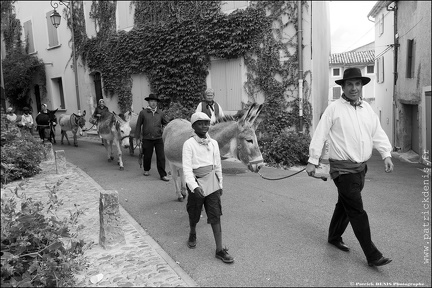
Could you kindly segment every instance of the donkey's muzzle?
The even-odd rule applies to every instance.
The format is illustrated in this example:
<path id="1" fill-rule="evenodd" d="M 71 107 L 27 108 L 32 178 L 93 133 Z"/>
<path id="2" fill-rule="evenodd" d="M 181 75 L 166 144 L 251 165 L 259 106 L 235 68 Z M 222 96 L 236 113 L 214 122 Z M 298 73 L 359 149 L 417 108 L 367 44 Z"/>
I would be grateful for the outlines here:
<path id="1" fill-rule="evenodd" d="M 258 172 L 264 164 L 262 160 L 258 161 L 253 161 L 249 162 L 248 166 L 247 166 L 250 171 L 255 173 L 259 173 Z"/>

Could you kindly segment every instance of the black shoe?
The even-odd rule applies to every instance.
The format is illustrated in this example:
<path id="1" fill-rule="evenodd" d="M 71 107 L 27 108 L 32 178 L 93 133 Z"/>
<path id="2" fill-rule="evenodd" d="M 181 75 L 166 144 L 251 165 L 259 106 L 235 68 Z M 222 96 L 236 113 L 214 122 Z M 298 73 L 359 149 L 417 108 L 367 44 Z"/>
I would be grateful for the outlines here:
<path id="1" fill-rule="evenodd" d="M 390 263 L 391 261 L 392 263 L 392 259 L 386 258 L 382 256 L 382 257 L 376 260 L 372 261 L 368 261 L 368 265 L 371 266 L 382 266 Z"/>
<path id="2" fill-rule="evenodd" d="M 334 241 L 330 242 L 329 240 L 329 243 L 333 245 L 337 248 L 343 251 L 347 252 L 351 249 L 342 241 Z"/>
<path id="3" fill-rule="evenodd" d="M 191 234 L 190 232 L 188 242 L 187 244 L 189 248 L 194 249 L 196 246 L 196 234 Z"/>
<path id="4" fill-rule="evenodd" d="M 227 250 L 229 249 L 225 248 L 218 252 L 216 251 L 215 257 L 221 260 L 225 263 L 232 263 L 234 262 L 234 258 L 228 254 Z"/>

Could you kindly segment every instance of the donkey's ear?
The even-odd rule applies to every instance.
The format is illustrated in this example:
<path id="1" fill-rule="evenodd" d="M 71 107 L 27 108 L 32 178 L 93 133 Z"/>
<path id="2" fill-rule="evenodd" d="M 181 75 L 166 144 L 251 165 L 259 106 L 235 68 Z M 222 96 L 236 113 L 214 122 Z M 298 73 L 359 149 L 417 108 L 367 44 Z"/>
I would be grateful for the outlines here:
<path id="1" fill-rule="evenodd" d="M 263 119 L 259 118 L 259 115 L 263 107 L 263 104 L 258 105 L 260 106 L 257 105 L 254 110 L 254 111 L 251 112 L 251 115 L 249 120 L 252 125 L 253 123 L 254 128 L 256 129 L 257 127 Z"/>

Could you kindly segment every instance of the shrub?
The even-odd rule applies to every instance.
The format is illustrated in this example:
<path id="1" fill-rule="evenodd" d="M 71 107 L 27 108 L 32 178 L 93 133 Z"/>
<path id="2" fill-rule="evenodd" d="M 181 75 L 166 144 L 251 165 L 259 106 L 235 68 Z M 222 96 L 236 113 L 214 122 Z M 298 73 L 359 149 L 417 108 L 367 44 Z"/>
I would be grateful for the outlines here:
<path id="1" fill-rule="evenodd" d="M 82 229 L 82 225 L 77 225 L 78 219 L 83 211 L 77 210 L 61 220 L 56 213 L 58 208 L 63 204 L 56 194 L 61 180 L 52 187 L 46 186 L 49 190 L 49 200 L 45 205 L 40 201 L 35 201 L 31 198 L 27 198 L 25 194 L 18 195 L 18 186 L 14 190 L 15 197 L 1 197 L 1 287 L 71 287 L 75 286 L 74 272 L 78 271 L 85 264 L 82 256 L 84 244 L 83 240 L 77 240 L 77 232 Z"/>
<path id="2" fill-rule="evenodd" d="M 17 128 L 14 128 L 7 131 L 2 129 L 1 136 L 2 151 L 1 154 L 1 168 L 2 166 L 1 181 L 2 184 L 15 180 L 30 177 L 38 174 L 41 170 L 39 166 L 44 156 L 44 149 L 41 143 L 37 140 L 27 131 L 21 131 Z"/>
<path id="3" fill-rule="evenodd" d="M 267 135 L 258 140 L 260 148 L 262 152 L 264 160 L 268 165 L 278 167 L 285 167 L 285 168 L 300 164 L 305 165 L 307 164 L 309 151 L 308 150 L 310 140 L 310 136 L 307 134 L 303 134 L 291 131 L 274 136 Z"/>

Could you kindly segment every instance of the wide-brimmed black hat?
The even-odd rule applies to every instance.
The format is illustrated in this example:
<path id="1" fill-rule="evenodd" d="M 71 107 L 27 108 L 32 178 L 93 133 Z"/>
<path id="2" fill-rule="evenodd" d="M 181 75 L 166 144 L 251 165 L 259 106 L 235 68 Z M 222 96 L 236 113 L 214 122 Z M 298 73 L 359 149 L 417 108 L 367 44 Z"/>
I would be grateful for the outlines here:
<path id="1" fill-rule="evenodd" d="M 158 99 L 157 95 L 152 93 L 150 94 L 149 95 L 149 96 L 145 98 L 146 101 L 153 100 L 155 100 L 159 102 L 161 100 L 159 99 Z"/>
<path id="2" fill-rule="evenodd" d="M 365 85 L 369 83 L 371 79 L 368 77 L 363 77 L 359 68 L 349 68 L 344 71 L 343 78 L 335 81 L 336 84 L 343 85 L 343 84 L 345 80 L 356 79 L 361 79 L 363 85 Z"/>

